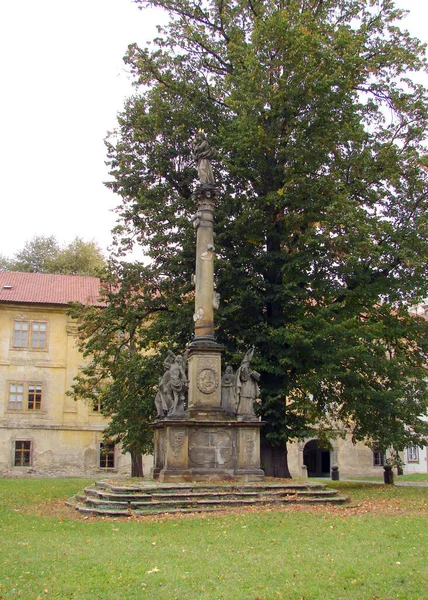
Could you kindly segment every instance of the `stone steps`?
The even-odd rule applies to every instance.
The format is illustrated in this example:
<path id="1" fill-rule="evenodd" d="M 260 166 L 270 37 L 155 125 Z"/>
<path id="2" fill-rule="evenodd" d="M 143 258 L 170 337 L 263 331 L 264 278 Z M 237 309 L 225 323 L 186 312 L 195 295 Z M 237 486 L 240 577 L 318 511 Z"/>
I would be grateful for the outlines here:
<path id="1" fill-rule="evenodd" d="M 323 484 L 298 483 L 282 484 L 270 483 L 247 484 L 237 485 L 226 483 L 224 485 L 164 484 L 121 485 L 107 482 L 98 482 L 92 486 L 85 488 L 83 492 L 69 499 L 67 503 L 82 513 L 109 516 L 122 516 L 211 511 L 225 510 L 240 507 L 271 505 L 285 505 L 290 503 L 305 504 L 342 504 L 348 501 L 347 497 L 339 496 L 337 490 L 327 489 Z"/>

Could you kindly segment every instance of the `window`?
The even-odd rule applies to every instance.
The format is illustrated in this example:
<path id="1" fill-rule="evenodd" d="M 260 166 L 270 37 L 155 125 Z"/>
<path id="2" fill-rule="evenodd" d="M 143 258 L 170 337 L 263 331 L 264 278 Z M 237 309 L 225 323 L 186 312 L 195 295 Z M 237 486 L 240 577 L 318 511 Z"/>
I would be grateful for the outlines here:
<path id="1" fill-rule="evenodd" d="M 15 441 L 15 447 L 14 466 L 31 466 L 31 441 Z"/>
<path id="2" fill-rule="evenodd" d="M 23 384 L 10 384 L 9 393 L 9 409 L 13 410 L 18 409 L 22 409 L 23 404 L 23 400 L 24 388 Z"/>
<path id="3" fill-rule="evenodd" d="M 47 324 L 42 322 L 32 322 L 31 333 L 31 348 L 45 348 L 46 344 L 46 334 Z"/>
<path id="4" fill-rule="evenodd" d="M 100 459 L 99 464 L 100 468 L 115 468 L 115 447 L 114 443 L 100 443 Z"/>
<path id="5" fill-rule="evenodd" d="M 15 348 L 42 349 L 46 348 L 47 342 L 47 323 L 39 321 L 14 321 L 13 340 L 13 345 Z"/>
<path id="6" fill-rule="evenodd" d="M 410 446 L 407 450 L 407 454 L 408 462 L 419 463 L 419 451 L 418 447 L 414 446 Z"/>
<path id="7" fill-rule="evenodd" d="M 14 324 L 14 330 L 13 345 L 16 347 L 28 347 L 28 340 L 29 322 L 15 321 Z"/>
<path id="8" fill-rule="evenodd" d="M 41 410 L 42 390 L 41 386 L 37 385 L 28 385 L 28 410 Z"/>
<path id="9" fill-rule="evenodd" d="M 30 383 L 13 382 L 9 384 L 9 410 L 34 411 L 39 411 L 42 407 L 42 384 Z"/>
<path id="10" fill-rule="evenodd" d="M 90 406 L 92 412 L 100 413 L 101 411 L 102 405 L 101 407 L 101 402 L 98 397 L 99 393 L 97 389 L 93 387 L 93 394 L 95 398 L 92 399 L 92 403 Z"/>
<path id="11" fill-rule="evenodd" d="M 385 462 L 385 458 L 384 454 L 380 451 L 373 451 L 373 466 L 384 466 Z"/>

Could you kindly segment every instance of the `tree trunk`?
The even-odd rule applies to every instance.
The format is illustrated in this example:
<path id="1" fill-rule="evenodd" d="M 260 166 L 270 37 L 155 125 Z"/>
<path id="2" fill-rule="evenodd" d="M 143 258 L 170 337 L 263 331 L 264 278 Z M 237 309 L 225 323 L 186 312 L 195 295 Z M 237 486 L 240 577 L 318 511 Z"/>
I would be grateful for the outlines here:
<path id="1" fill-rule="evenodd" d="M 144 476 L 143 471 L 143 461 L 141 452 L 138 452 L 131 450 L 131 477 L 138 477 L 142 478 Z"/>
<path id="2" fill-rule="evenodd" d="M 270 477 L 287 478 L 291 479 L 291 475 L 289 471 L 287 457 L 287 448 L 285 443 L 278 446 L 273 446 L 265 442 L 261 444 L 261 464 L 266 476 Z"/>

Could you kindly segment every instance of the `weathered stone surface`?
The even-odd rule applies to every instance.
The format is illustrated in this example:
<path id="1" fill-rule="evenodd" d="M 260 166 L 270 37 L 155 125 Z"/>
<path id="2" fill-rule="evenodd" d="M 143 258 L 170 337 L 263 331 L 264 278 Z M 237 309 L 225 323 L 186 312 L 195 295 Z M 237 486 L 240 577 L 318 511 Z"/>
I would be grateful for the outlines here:
<path id="1" fill-rule="evenodd" d="M 342 504 L 347 502 L 350 498 L 338 496 L 337 491 L 329 489 L 320 484 L 307 484 L 297 483 L 283 484 L 256 483 L 239 485 L 231 484 L 214 485 L 187 483 L 175 485 L 150 482 L 129 486 L 99 482 L 69 500 L 68 504 L 81 512 L 109 516 L 123 516 L 188 512 L 214 511 L 250 506 L 283 505 L 291 503 L 333 504 Z"/>
<path id="2" fill-rule="evenodd" d="M 188 410 L 192 411 L 206 408 L 215 409 L 220 413 L 224 412 L 221 405 L 221 346 L 216 350 L 212 348 L 191 348 L 189 352 L 188 366 L 189 388 Z"/>
<path id="3" fill-rule="evenodd" d="M 231 434 L 220 428 L 216 429 L 210 429 L 191 431 L 189 442 L 189 465 L 192 466 L 208 468 L 234 468 L 233 443 Z"/>
<path id="4" fill-rule="evenodd" d="M 182 421 L 163 420 L 154 424 L 155 460 L 152 478 L 164 481 L 179 481 L 181 476 L 183 481 L 220 479 L 224 477 L 242 479 L 246 481 L 259 481 L 263 476 L 260 466 L 259 438 L 262 422 L 219 421 L 187 419 Z"/>

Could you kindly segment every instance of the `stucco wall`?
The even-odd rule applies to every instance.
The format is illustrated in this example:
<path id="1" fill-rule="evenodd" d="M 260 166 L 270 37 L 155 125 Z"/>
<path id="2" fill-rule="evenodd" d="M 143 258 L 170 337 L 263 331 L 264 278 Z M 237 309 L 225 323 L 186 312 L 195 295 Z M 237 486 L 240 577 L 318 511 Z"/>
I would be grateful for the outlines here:
<path id="1" fill-rule="evenodd" d="M 99 469 L 99 447 L 107 420 L 84 402 L 76 402 L 66 394 L 83 361 L 75 342 L 75 325 L 66 314 L 66 307 L 1 304 L 0 309 L 0 474 L 4 476 L 102 476 L 106 473 L 130 475 L 130 456 L 122 454 L 119 447 L 115 448 L 115 470 Z M 24 321 L 42 321 L 47 323 L 47 340 L 44 349 L 18 349 L 13 347 L 13 325 L 15 320 Z M 18 382 L 23 384 L 36 383 L 42 386 L 42 410 L 11 410 L 9 404 L 10 382 Z M 14 467 L 15 445 L 16 440 L 31 441 L 31 467 Z M 144 457 L 145 472 L 149 473 L 152 463 L 151 457 Z"/>
<path id="2" fill-rule="evenodd" d="M 330 440 L 330 465 L 338 464 L 340 477 L 366 477 L 381 476 L 383 473 L 383 468 L 379 466 L 373 466 L 373 455 L 371 449 L 361 442 L 354 445 L 348 435 L 345 439 L 338 438 Z M 306 443 L 310 442 L 313 438 L 309 438 L 304 441 L 288 444 L 288 459 L 290 471 L 293 477 L 301 477 L 305 472 L 303 465 L 303 454 Z"/>

